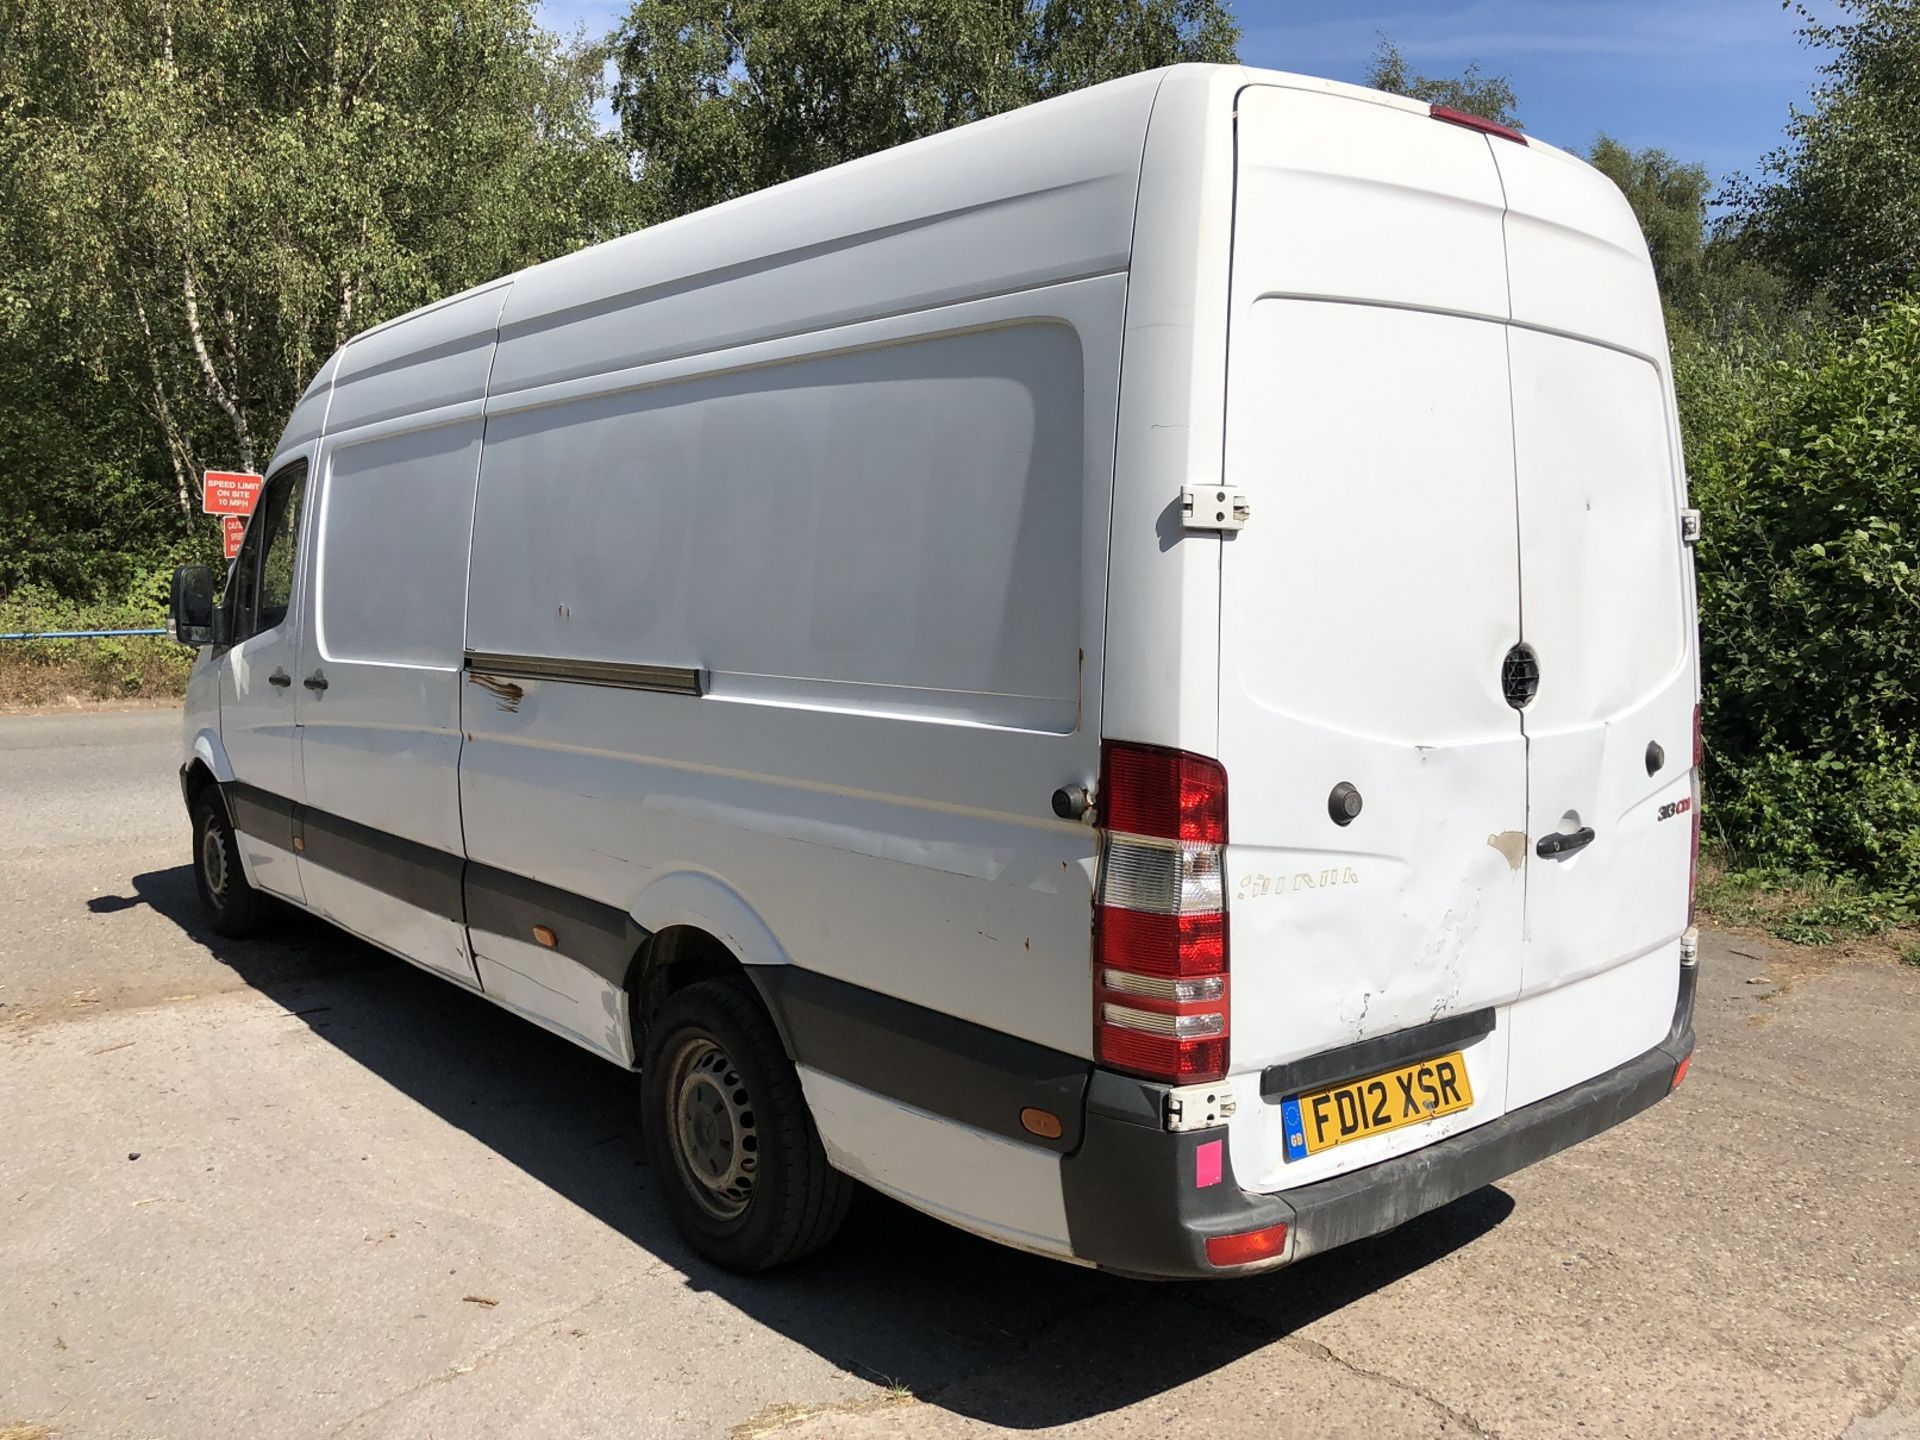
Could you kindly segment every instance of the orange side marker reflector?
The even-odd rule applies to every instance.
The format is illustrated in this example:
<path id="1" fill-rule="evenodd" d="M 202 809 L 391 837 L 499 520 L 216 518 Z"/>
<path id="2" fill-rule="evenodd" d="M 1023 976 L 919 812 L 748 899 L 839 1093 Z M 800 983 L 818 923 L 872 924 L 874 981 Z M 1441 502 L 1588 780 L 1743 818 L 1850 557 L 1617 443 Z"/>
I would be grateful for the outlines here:
<path id="1" fill-rule="evenodd" d="M 1674 1072 L 1669 1090 L 1677 1090 L 1688 1074 L 1693 1056 L 1691 1051 L 1687 1056 L 1681 1060 Z"/>
<path id="2" fill-rule="evenodd" d="M 305 844 L 304 837 L 297 835 L 293 837 L 293 847 L 296 852 L 304 852 L 305 848 Z"/>
<path id="3" fill-rule="evenodd" d="M 1289 1226 L 1283 1223 L 1262 1229 L 1238 1234 L 1210 1237 L 1204 1242 L 1208 1262 L 1217 1267 L 1230 1267 L 1273 1258 L 1284 1253 Z"/>
<path id="4" fill-rule="evenodd" d="M 557 947 L 557 936 L 552 929 L 543 925 L 537 925 L 532 928 L 532 934 L 535 941 L 543 947 L 552 948 Z"/>
<path id="5" fill-rule="evenodd" d="M 1030 1133 L 1046 1139 L 1059 1139 L 1063 1133 L 1063 1124 L 1059 1117 L 1047 1111 L 1034 1107 L 1026 1107 L 1021 1111 L 1020 1118 L 1023 1127 Z"/>

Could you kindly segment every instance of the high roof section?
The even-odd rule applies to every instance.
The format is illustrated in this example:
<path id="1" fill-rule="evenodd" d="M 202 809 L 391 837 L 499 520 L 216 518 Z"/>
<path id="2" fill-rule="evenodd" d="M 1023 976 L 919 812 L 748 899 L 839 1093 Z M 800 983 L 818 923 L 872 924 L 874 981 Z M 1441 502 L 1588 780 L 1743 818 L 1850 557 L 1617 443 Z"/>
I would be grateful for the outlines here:
<path id="1" fill-rule="evenodd" d="M 1184 66 L 1124 78 L 876 154 L 592 247 L 509 276 L 489 389 L 494 395 L 965 299 L 1125 269 L 1130 262 L 1145 137 L 1156 108 L 1231 113 L 1233 95 L 1247 83 L 1273 84 L 1424 113 L 1422 103 L 1319 78 L 1226 66 Z M 388 365 L 408 351 L 433 349 L 456 311 L 465 326 L 479 324 L 483 307 L 461 303 L 503 285 L 497 280 L 372 328 L 346 347 L 379 350 Z M 1194 114 L 1162 117 L 1183 136 L 1214 132 Z M 564 323 L 564 345 L 549 338 Z"/>
<path id="2" fill-rule="evenodd" d="M 594 373 L 991 294 L 1123 269 L 1127 264 L 1143 141 L 1162 72 L 1150 72 L 999 116 L 749 195 L 534 268 L 517 276 L 505 309 L 491 390 L 496 395 Z M 564 323 L 565 344 L 546 344 L 546 335 Z"/>

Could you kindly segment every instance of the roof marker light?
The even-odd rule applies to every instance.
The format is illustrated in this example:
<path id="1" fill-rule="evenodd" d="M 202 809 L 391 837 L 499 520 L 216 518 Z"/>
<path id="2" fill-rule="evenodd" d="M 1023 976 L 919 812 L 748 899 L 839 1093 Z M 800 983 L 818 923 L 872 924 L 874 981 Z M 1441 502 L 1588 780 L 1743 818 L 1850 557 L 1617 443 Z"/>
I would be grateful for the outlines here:
<path id="1" fill-rule="evenodd" d="M 1524 145 L 1528 144 L 1526 137 L 1518 130 L 1495 121 L 1444 105 L 1432 104 L 1429 109 L 1432 118 L 1478 131 Z"/>

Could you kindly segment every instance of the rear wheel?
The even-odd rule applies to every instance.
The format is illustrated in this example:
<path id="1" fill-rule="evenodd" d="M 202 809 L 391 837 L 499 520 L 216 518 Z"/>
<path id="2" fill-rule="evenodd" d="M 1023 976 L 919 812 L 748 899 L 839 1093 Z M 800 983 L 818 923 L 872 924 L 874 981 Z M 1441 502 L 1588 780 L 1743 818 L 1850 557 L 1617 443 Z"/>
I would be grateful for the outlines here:
<path id="1" fill-rule="evenodd" d="M 258 932 L 266 917 L 267 899 L 248 882 L 239 855 L 234 831 L 219 792 L 210 785 L 199 797 L 192 810 L 196 886 L 207 923 L 217 935 L 240 939 Z"/>
<path id="2" fill-rule="evenodd" d="M 812 1252 L 829 1242 L 844 1218 L 853 1183 L 830 1166 L 801 1092 L 799 1080 L 756 996 L 744 979 L 718 979 L 699 982 L 670 995 L 648 1030 L 642 1072 L 642 1100 L 647 1150 L 671 1214 L 685 1239 L 705 1258 L 731 1271 L 763 1271 Z"/>

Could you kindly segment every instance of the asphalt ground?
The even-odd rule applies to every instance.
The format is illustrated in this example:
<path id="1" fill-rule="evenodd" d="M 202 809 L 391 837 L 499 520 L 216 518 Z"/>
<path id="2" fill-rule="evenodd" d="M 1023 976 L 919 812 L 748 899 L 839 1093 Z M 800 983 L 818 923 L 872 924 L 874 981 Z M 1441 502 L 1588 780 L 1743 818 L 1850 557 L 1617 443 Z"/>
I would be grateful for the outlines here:
<path id="1" fill-rule="evenodd" d="M 1920 969 L 1724 935 L 1705 937 L 1693 1074 L 1676 1096 L 1622 1127 L 1384 1236 L 1255 1280 L 1150 1286 L 1015 1254 L 865 1194 L 833 1248 L 778 1275 L 746 1281 L 705 1267 L 669 1229 L 640 1152 L 634 1078 L 436 979 L 300 916 L 255 942 L 218 941 L 198 922 L 178 783 L 176 712 L 0 718 L 0 1436 L 850 1436 L 1038 1431 L 1106 1435 L 1920 1437 Z"/>

